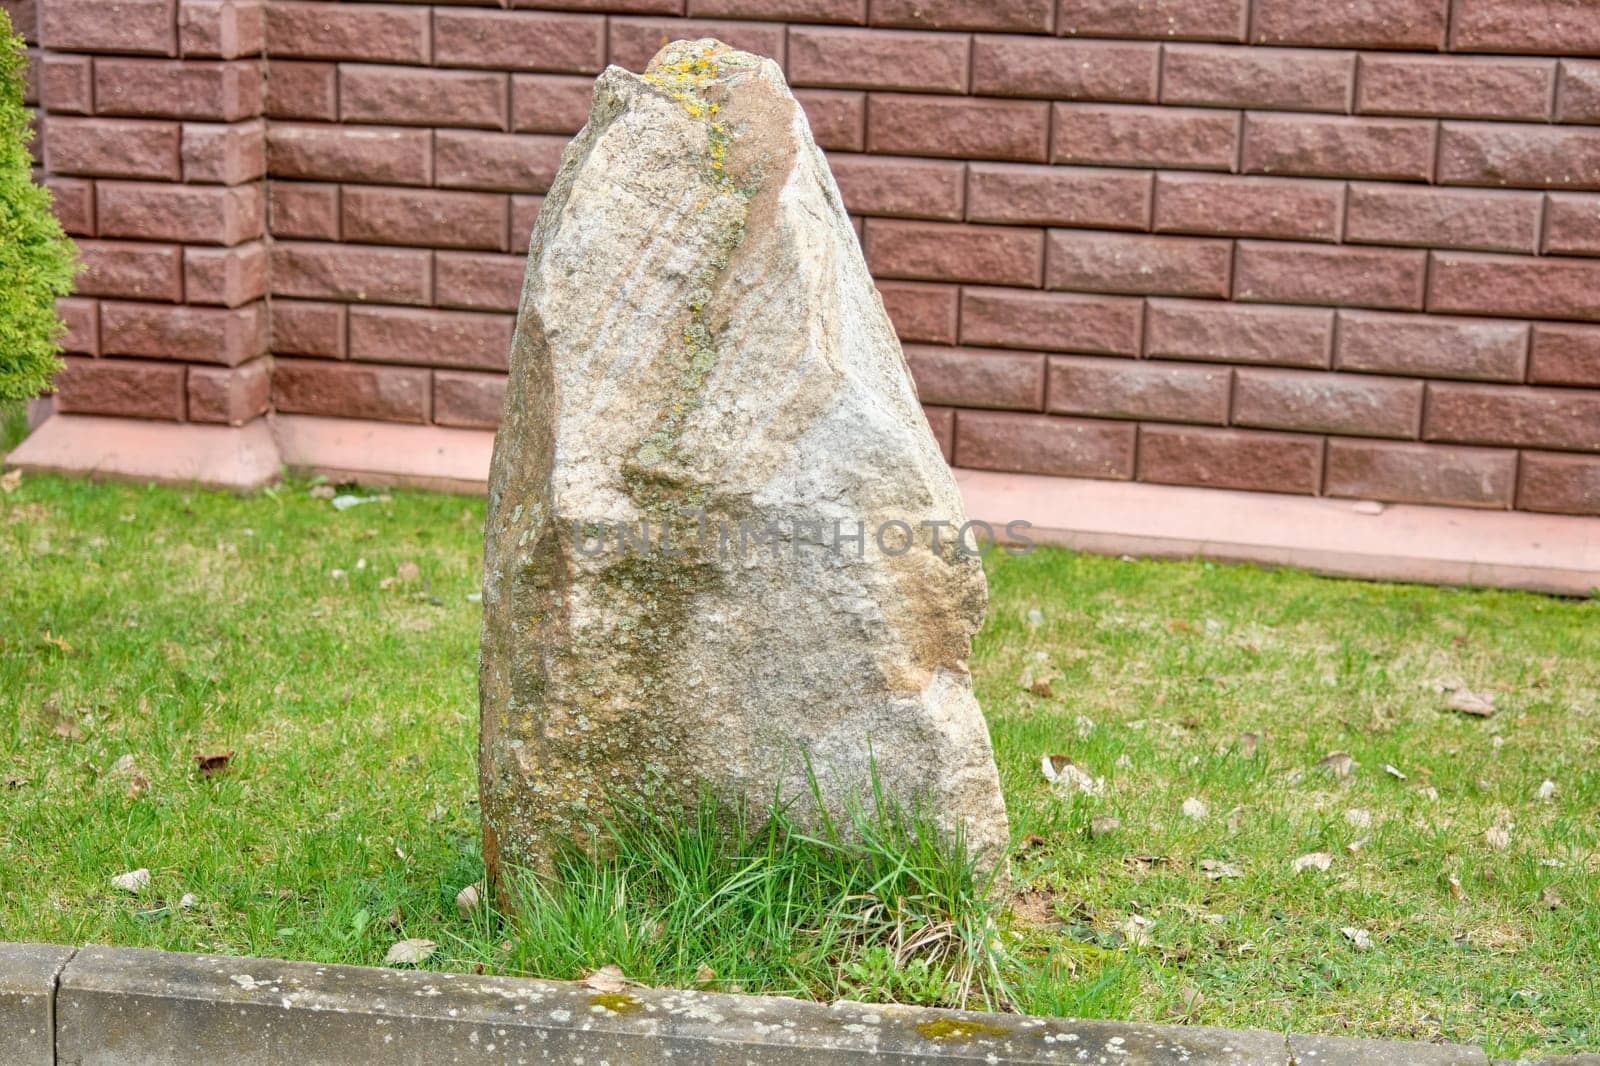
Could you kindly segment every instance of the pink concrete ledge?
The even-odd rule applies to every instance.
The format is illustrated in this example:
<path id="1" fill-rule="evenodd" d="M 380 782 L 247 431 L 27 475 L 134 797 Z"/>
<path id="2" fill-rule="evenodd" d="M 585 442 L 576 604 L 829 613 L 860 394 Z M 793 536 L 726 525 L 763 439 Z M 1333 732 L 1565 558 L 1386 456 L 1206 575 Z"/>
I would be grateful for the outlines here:
<path id="1" fill-rule="evenodd" d="M 265 419 L 240 427 L 178 423 L 58 413 L 50 415 L 4 460 L 7 466 L 35 472 L 47 472 L 247 491 L 272 483 L 279 475 L 279 450 Z"/>
<path id="2" fill-rule="evenodd" d="M 485 494 L 494 438 L 494 432 L 299 415 L 276 415 L 272 421 L 284 465 L 298 473 L 318 473 L 335 480 L 349 480 L 377 486 L 407 485 L 440 491 L 470 494 Z"/>

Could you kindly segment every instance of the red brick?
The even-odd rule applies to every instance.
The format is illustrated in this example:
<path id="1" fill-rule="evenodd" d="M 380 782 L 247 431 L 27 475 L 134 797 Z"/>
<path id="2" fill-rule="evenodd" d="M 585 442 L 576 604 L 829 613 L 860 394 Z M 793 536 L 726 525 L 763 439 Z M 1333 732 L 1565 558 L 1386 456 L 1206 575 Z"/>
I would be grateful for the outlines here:
<path id="1" fill-rule="evenodd" d="M 987 408 L 1038 411 L 1043 408 L 1045 356 L 1038 353 L 912 345 L 907 345 L 904 352 L 923 402 L 970 408 Z"/>
<path id="2" fill-rule="evenodd" d="M 1147 482 L 1298 494 L 1316 494 L 1321 482 L 1323 439 L 1317 436 L 1148 424 L 1140 429 L 1138 479 Z"/>
<path id="3" fill-rule="evenodd" d="M 436 370 L 433 375 L 433 419 L 436 424 L 466 428 L 497 429 L 504 407 L 504 396 L 507 380 L 502 374 Z"/>
<path id="4" fill-rule="evenodd" d="M 1438 177 L 1439 183 L 1544 188 L 1600 189 L 1600 130 L 1565 127 L 1530 126 L 1501 123 L 1464 123 L 1446 122 L 1442 124 Z"/>
<path id="5" fill-rule="evenodd" d="M 1588 54 L 1600 53 L 1600 12 L 1590 0 L 1455 0 L 1450 47 L 1458 51 L 1517 52 Z"/>
<path id="6" fill-rule="evenodd" d="M 1518 506 L 1526 510 L 1578 515 L 1600 515 L 1600 457 L 1523 452 L 1521 461 Z"/>
<path id="7" fill-rule="evenodd" d="M 276 237 L 335 241 L 339 239 L 340 187 L 334 184 L 273 181 L 268 183 L 270 232 Z"/>
<path id="8" fill-rule="evenodd" d="M 260 187 L 189 186 L 158 183 L 101 181 L 98 190 L 98 222 L 101 236 L 214 244 L 235 244 L 261 236 L 264 229 Z"/>
<path id="9" fill-rule="evenodd" d="M 1600 453 L 1600 391 L 1588 390 L 1445 383 L 1429 383 L 1425 439 Z"/>
<path id="10" fill-rule="evenodd" d="M 23 90 L 22 103 L 31 109 L 40 102 L 40 83 L 42 79 L 41 68 L 44 62 L 44 53 L 31 45 L 23 50 L 22 72 Z"/>
<path id="11" fill-rule="evenodd" d="M 190 304 L 212 304 L 236 307 L 265 297 L 268 293 L 268 252 L 265 242 L 256 241 L 229 248 L 189 247 L 184 251 L 185 299 Z"/>
<path id="12" fill-rule="evenodd" d="M 265 113 L 272 118 L 334 122 L 337 118 L 337 66 L 332 63 L 298 62 L 274 59 L 270 64 L 265 97 Z"/>
<path id="13" fill-rule="evenodd" d="M 1421 310 L 1428 253 L 1419 250 L 1373 249 L 1239 241 L 1234 295 L 1238 300 L 1361 306 L 1383 309 Z"/>
<path id="14" fill-rule="evenodd" d="M 401 304 L 426 305 L 431 299 L 431 251 L 277 241 L 271 249 L 272 293 L 277 296 Z"/>
<path id="15" fill-rule="evenodd" d="M 684 14 L 684 0 L 508 0 L 510 8 L 549 9 L 576 11 L 591 11 L 613 15 L 624 14 L 659 14 L 680 16 Z"/>
<path id="16" fill-rule="evenodd" d="M 37 0 L 0 0 L 0 9 L 6 12 L 10 20 L 13 33 L 24 37 L 29 45 L 37 44 L 38 40 Z"/>
<path id="17" fill-rule="evenodd" d="M 81 266 L 76 279 L 76 290 L 80 295 L 119 297 L 177 302 L 182 300 L 181 250 L 178 246 L 122 241 L 81 240 L 77 242 Z"/>
<path id="18" fill-rule="evenodd" d="M 993 163 L 973 163 L 968 166 L 968 221 L 1014 223 L 1122 229 L 1145 229 L 1149 227 L 1152 177 L 1148 172 L 1109 169 Z"/>
<path id="19" fill-rule="evenodd" d="M 177 55 L 176 0 L 47 0 L 40 9 L 40 37 L 45 48 L 61 52 L 97 52 Z"/>
<path id="20" fill-rule="evenodd" d="M 1580 123 L 1600 123 L 1600 62 L 1586 62 L 1571 60 L 1561 60 L 1556 112 L 1558 121 Z"/>
<path id="21" fill-rule="evenodd" d="M 340 116 L 343 121 L 406 125 L 479 127 L 500 130 L 508 124 L 507 74 L 491 72 L 450 70 L 419 71 L 409 67 L 343 63 L 339 65 L 339 96 Z"/>
<path id="22" fill-rule="evenodd" d="M 1528 252 L 1537 252 L 1541 203 L 1540 194 L 1504 191 L 1462 190 L 1351 183 L 1345 237 L 1349 242 Z"/>
<path id="23" fill-rule="evenodd" d="M 1432 173 L 1434 145 L 1434 123 L 1409 119 L 1387 119 L 1250 113 L 1245 116 L 1242 164 L 1245 172 L 1328 177 L 1381 178 L 1427 181 Z"/>
<path id="24" fill-rule="evenodd" d="M 688 16 L 695 18 L 723 18 L 778 22 L 813 22 L 860 25 L 866 22 L 866 0 L 688 0 Z"/>
<path id="25" fill-rule="evenodd" d="M 101 343 L 103 355 L 123 355 L 235 366 L 266 351 L 266 329 L 265 304 L 258 303 L 232 309 L 177 306 L 105 300 L 101 304 Z"/>
<path id="26" fill-rule="evenodd" d="M 183 421 L 185 409 L 185 369 L 182 365 L 120 360 L 66 357 L 64 370 L 54 377 L 56 411 L 176 421 Z"/>
<path id="27" fill-rule="evenodd" d="M 507 251 L 509 200 L 504 194 L 498 194 L 351 186 L 343 189 L 341 214 L 343 239 L 354 242 Z"/>
<path id="28" fill-rule="evenodd" d="M 973 91 L 985 95 L 1155 103 L 1161 59 L 1160 47 L 1156 44 L 1043 38 L 1019 36 L 977 36 L 973 48 Z"/>
<path id="29" fill-rule="evenodd" d="M 1156 176 L 1154 229 L 1164 232 L 1249 236 L 1331 241 L 1339 239 L 1345 187 L 1342 183 L 1292 179 L 1231 177 L 1191 174 L 1164 173 Z"/>
<path id="30" fill-rule="evenodd" d="M 265 48 L 265 18 L 264 3 L 259 0 L 181 0 L 178 17 L 180 52 L 187 57 L 209 57 L 227 59 L 263 54 Z"/>
<path id="31" fill-rule="evenodd" d="M 859 155 L 836 154 L 829 156 L 828 161 L 843 196 L 846 208 L 854 214 L 959 221 L 963 215 L 965 167 L 958 162 L 890 158 Z"/>
<path id="32" fill-rule="evenodd" d="M 907 31 L 795 26 L 788 31 L 788 78 L 793 84 L 810 87 L 904 90 L 957 93 L 966 91 L 970 40 L 967 35 Z"/>
<path id="33" fill-rule="evenodd" d="M 1255 0 L 1251 37 L 1257 43 L 1429 50 L 1443 48 L 1450 0 L 1343 0 L 1337 3 L 1308 3 L 1303 0 Z"/>
<path id="34" fill-rule="evenodd" d="M 57 312 L 67 331 L 59 338 L 64 352 L 76 354 L 98 355 L 100 351 L 98 329 L 98 300 L 74 297 L 64 297 L 57 300 Z"/>
<path id="35" fill-rule="evenodd" d="M 186 123 L 183 128 L 182 147 L 183 176 L 186 182 L 212 182 L 235 185 L 256 180 L 266 175 L 266 152 L 265 123 L 260 120 L 229 124 L 204 124 Z"/>
<path id="36" fill-rule="evenodd" d="M 513 312 L 517 310 L 526 268 L 526 259 L 522 256 L 440 251 L 436 255 L 436 280 L 435 303 L 442 307 L 472 310 Z"/>
<path id="37" fill-rule="evenodd" d="M 957 286 L 912 282 L 878 281 L 877 286 L 886 310 L 902 343 L 919 342 L 937 344 L 954 344 L 957 339 L 958 308 L 960 292 Z"/>
<path id="38" fill-rule="evenodd" d="M 558 169 L 567 138 L 558 136 L 501 134 L 468 131 L 440 130 L 435 135 L 435 184 L 442 187 L 519 192 L 543 192 L 547 190 Z"/>
<path id="39" fill-rule="evenodd" d="M 682 39 L 715 38 L 737 49 L 773 58 L 783 64 L 785 28 L 781 25 L 752 22 L 614 17 L 609 22 L 609 63 L 641 73 L 660 48 L 674 40 Z"/>
<path id="40" fill-rule="evenodd" d="M 928 0 L 875 0 L 871 8 L 871 18 L 874 25 L 918 27 L 936 29 L 990 30 L 1048 34 L 1052 32 L 1054 21 L 1054 0 Z"/>
<path id="41" fill-rule="evenodd" d="M 1600 320 L 1600 263 L 1593 260 L 1509 257 L 1434 251 L 1428 304 L 1429 310 L 1481 314 Z"/>
<path id="42" fill-rule="evenodd" d="M 261 115 L 264 101 L 264 86 L 259 63 L 252 61 L 218 61 L 100 58 L 94 64 L 94 109 L 104 115 L 236 121 Z"/>
<path id="43" fill-rule="evenodd" d="M 1051 356 L 1049 362 L 1047 410 L 1051 413 L 1108 418 L 1227 424 L 1232 371 L 1223 367 L 1082 356 Z"/>
<path id="44" fill-rule="evenodd" d="M 1590 386 L 1600 387 L 1600 327 L 1547 323 L 1534 324 L 1528 378 L 1531 383 Z"/>
<path id="45" fill-rule="evenodd" d="M 94 84 L 91 58 L 84 56 L 45 54 L 39 62 L 37 99 L 49 113 L 88 115 L 95 113 Z"/>
<path id="46" fill-rule="evenodd" d="M 349 357 L 354 360 L 424 364 L 434 366 L 503 370 L 507 367 L 514 318 L 509 315 L 454 311 L 354 307 L 349 313 Z"/>
<path id="47" fill-rule="evenodd" d="M 1137 427 L 1129 423 L 995 412 L 959 411 L 956 419 L 955 465 L 966 468 L 1058 476 L 1129 480 L 1133 472 Z"/>
<path id="48" fill-rule="evenodd" d="M 511 237 L 512 251 L 526 254 L 530 241 L 531 235 L 544 199 L 542 196 L 520 195 L 513 195 L 511 199 Z"/>
<path id="49" fill-rule="evenodd" d="M 273 353 L 326 357 L 342 359 L 346 356 L 346 333 L 347 309 L 343 304 L 274 299 L 271 306 L 270 345 Z"/>
<path id="50" fill-rule="evenodd" d="M 943 408 L 924 405 L 923 412 L 946 463 L 953 461 L 954 452 L 955 412 L 952 408 Z"/>
<path id="51" fill-rule="evenodd" d="M 1472 59 L 1461 57 L 1373 56 L 1362 58 L 1356 110 L 1367 114 L 1541 120 L 1549 117 L 1555 66 L 1552 61 L 1519 59 Z"/>
<path id="52" fill-rule="evenodd" d="M 1512 505 L 1517 469 L 1517 453 L 1509 450 L 1449 447 L 1439 445 L 1332 439 L 1328 442 L 1327 463 L 1324 491 L 1329 496 L 1378 500 L 1390 502 L 1505 509 Z"/>
<path id="53" fill-rule="evenodd" d="M 1232 245 L 1229 241 L 1198 238 L 1109 233 L 1084 230 L 1051 229 L 1048 235 L 1045 280 L 1047 288 L 1094 292 L 1226 298 L 1229 291 Z"/>
<path id="54" fill-rule="evenodd" d="M 511 129 L 518 132 L 573 134 L 585 124 L 590 108 L 593 84 L 591 79 L 575 76 L 528 74 L 512 75 Z"/>
<path id="55" fill-rule="evenodd" d="M 1421 430 L 1423 391 L 1422 382 L 1342 373 L 1276 369 L 1242 368 L 1237 371 L 1232 416 L 1233 424 L 1247 427 L 1381 437 L 1416 438 Z"/>
<path id="56" fill-rule="evenodd" d="M 268 126 L 267 143 L 272 176 L 337 181 L 363 181 L 387 184 L 424 185 L 430 183 L 432 168 L 431 135 L 430 131 L 379 127 L 323 126 L 276 122 Z"/>
<path id="57" fill-rule="evenodd" d="M 865 145 L 865 124 L 866 102 L 865 94 L 858 92 L 799 89 L 793 93 L 805 112 L 814 138 L 819 146 L 827 150 L 862 151 Z"/>
<path id="58" fill-rule="evenodd" d="M 266 40 L 269 53 L 275 57 L 350 60 L 422 64 L 430 62 L 429 10 L 425 7 L 392 4 L 299 2 L 287 3 L 277 0 L 266 7 Z"/>
<path id="59" fill-rule="evenodd" d="M 1356 54 L 1348 52 L 1233 46 L 1191 45 L 1166 45 L 1161 80 L 1162 103 L 1304 111 L 1345 112 L 1349 110 L 1356 69 Z"/>
<path id="60" fill-rule="evenodd" d="M 95 183 L 90 180 L 51 176 L 45 179 L 44 183 L 50 192 L 54 212 L 65 232 L 71 235 L 93 236 L 96 232 Z"/>
<path id="61" fill-rule="evenodd" d="M 1547 253 L 1593 256 L 1600 256 L 1600 197 L 1592 196 L 1549 194 L 1547 200 L 1543 251 Z"/>
<path id="62" fill-rule="evenodd" d="M 1162 39 L 1244 41 L 1248 19 L 1248 0 L 1075 0 L 1061 4 L 1057 33 L 1074 36 L 1131 37 Z"/>
<path id="63" fill-rule="evenodd" d="M 1340 369 L 1434 377 L 1513 382 L 1522 380 L 1528 347 L 1529 330 L 1528 323 L 1379 313 L 1347 310 L 1339 312 L 1336 364 Z"/>
<path id="64" fill-rule="evenodd" d="M 178 180 L 180 176 L 179 127 L 176 123 L 114 119 L 53 117 L 45 118 L 47 168 L 53 173 L 89 176 Z"/>
<path id="65" fill-rule="evenodd" d="M 280 412 L 361 418 L 410 423 L 426 423 L 430 406 L 430 373 L 427 369 L 280 358 L 274 360 L 272 387 L 274 409 Z"/>
<path id="66" fill-rule="evenodd" d="M 1181 108 L 1086 104 L 1055 104 L 1054 113 L 1053 162 L 1165 167 L 1225 171 L 1233 169 L 1237 155 L 1240 119 L 1236 112 Z"/>
<path id="67" fill-rule="evenodd" d="M 1149 299 L 1145 355 L 1156 357 L 1314 368 L 1329 366 L 1335 312 L 1316 308 L 1252 306 L 1199 301 Z"/>
<path id="68" fill-rule="evenodd" d="M 1006 159 L 1034 162 L 1046 162 L 1049 138 L 1049 105 L 1043 102 L 961 98 L 955 99 L 936 96 L 873 94 L 867 114 L 867 148 L 871 152 L 979 159 Z"/>
<path id="69" fill-rule="evenodd" d="M 1043 243 L 1041 230 L 877 219 L 867 221 L 864 245 L 868 264 L 875 276 L 916 280 L 959 281 L 1008 285 L 1036 286 L 1040 283 Z"/>
<path id="70" fill-rule="evenodd" d="M 962 290 L 961 341 L 965 344 L 1017 347 L 1039 350 L 1135 356 L 1139 352 L 1142 323 L 1142 300 L 1128 297 L 1031 292 L 1011 289 L 967 288 Z"/>
<path id="71" fill-rule="evenodd" d="M 189 370 L 187 379 L 189 420 L 196 422 L 242 425 L 265 413 L 270 405 L 271 379 L 266 358 L 256 360 L 235 368 L 194 367 Z"/>

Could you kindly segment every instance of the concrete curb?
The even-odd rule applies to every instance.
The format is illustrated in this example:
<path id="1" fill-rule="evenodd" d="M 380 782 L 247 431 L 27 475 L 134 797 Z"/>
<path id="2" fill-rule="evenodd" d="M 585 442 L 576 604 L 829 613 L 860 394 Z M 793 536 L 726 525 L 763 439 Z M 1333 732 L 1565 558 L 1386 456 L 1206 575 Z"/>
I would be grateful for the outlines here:
<path id="1" fill-rule="evenodd" d="M 997 1015 L 842 1002 L 828 1005 L 778 998 L 648 988 L 604 995 L 579 984 L 117 948 L 0 944 L 0 1062 L 22 1066 L 195 1066 L 226 1061 L 232 1066 L 455 1063 L 719 1066 L 863 1066 L 882 1063 L 938 1063 L 1025 1066 L 1092 1063 L 1125 1066 L 1351 1066 L 1369 1063 L 1420 1066 L 1490 1066 L 1479 1048 L 1098 1021 Z M 1547 1066 L 1600 1066 L 1600 1055 L 1546 1061 Z"/>

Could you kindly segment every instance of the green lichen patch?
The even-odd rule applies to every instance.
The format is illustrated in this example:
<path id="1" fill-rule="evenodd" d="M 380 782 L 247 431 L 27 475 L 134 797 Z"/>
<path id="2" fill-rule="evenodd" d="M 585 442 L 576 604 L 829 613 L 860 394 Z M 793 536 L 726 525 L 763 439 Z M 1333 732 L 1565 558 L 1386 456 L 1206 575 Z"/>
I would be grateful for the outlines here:
<path id="1" fill-rule="evenodd" d="M 969 1040 L 979 1036 L 1009 1036 L 1009 1030 L 1001 1027 L 971 1020 L 945 1018 L 917 1024 L 915 1028 L 925 1039 L 945 1041 Z"/>

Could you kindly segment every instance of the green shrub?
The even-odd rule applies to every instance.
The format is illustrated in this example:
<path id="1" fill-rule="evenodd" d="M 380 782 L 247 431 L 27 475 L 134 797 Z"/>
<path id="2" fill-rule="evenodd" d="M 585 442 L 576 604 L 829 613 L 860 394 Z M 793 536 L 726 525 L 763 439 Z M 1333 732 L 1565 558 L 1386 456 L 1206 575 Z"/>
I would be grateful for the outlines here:
<path id="1" fill-rule="evenodd" d="M 66 330 L 55 312 L 56 298 L 70 292 L 75 268 L 75 251 L 52 214 L 49 191 L 33 183 L 28 143 L 31 135 L 23 103 L 24 41 L 13 33 L 8 13 L 0 8 L 0 404 L 27 399 L 48 389 L 51 376 L 60 369 L 58 337 Z"/>

